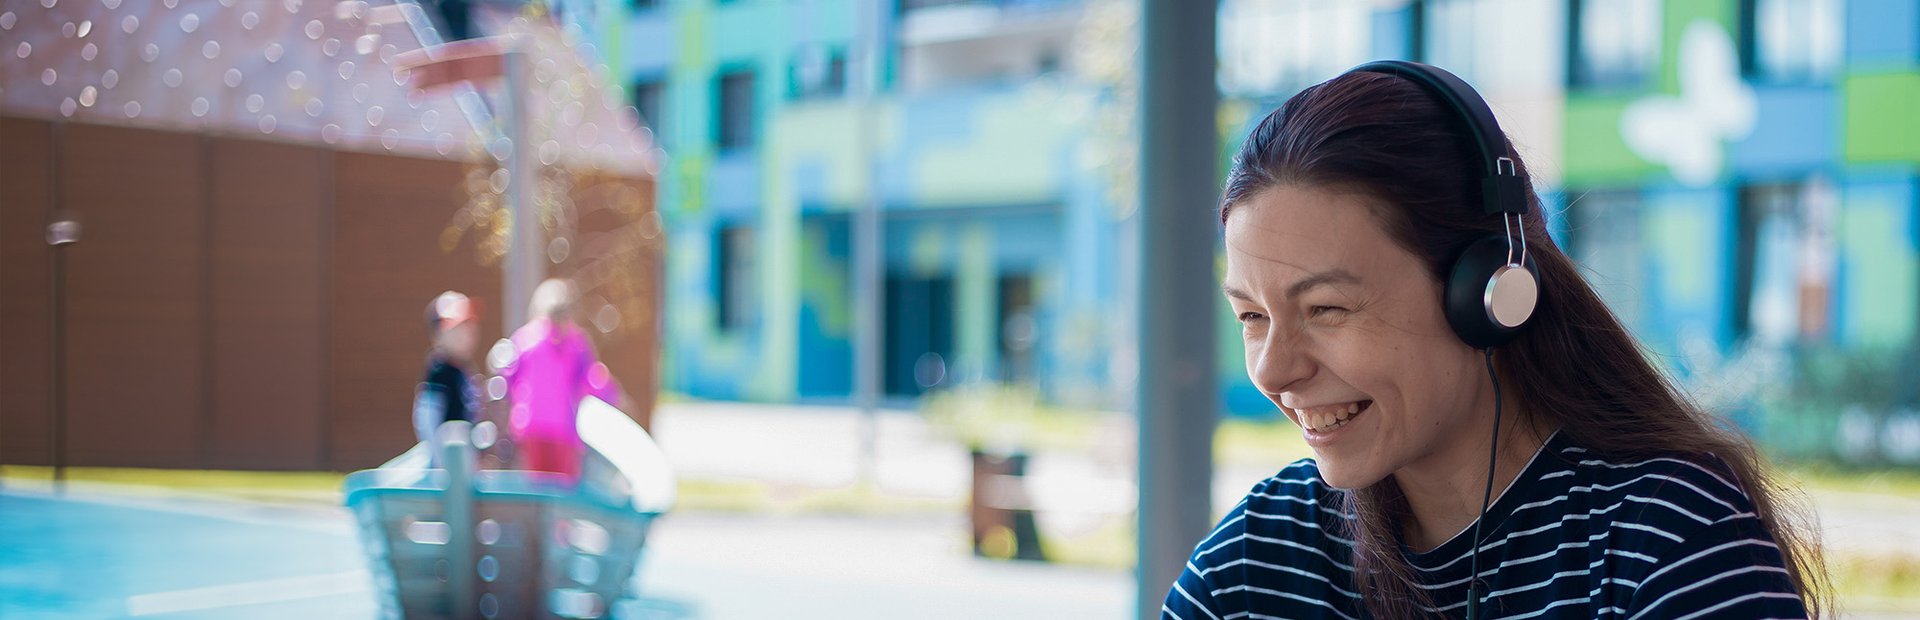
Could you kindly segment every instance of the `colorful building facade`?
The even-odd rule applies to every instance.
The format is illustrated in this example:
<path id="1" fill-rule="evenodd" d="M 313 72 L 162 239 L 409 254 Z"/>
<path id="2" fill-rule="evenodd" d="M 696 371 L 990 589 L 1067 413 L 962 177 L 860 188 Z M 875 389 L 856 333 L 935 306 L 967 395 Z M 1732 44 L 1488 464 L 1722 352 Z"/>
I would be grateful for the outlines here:
<path id="1" fill-rule="evenodd" d="M 1226 1 L 1222 10 L 1222 84 L 1241 134 L 1285 96 L 1371 57 L 1413 58 L 1450 68 L 1481 88 L 1535 174 L 1557 238 L 1586 268 L 1589 280 L 1642 341 L 1709 407 L 1728 414 L 1777 448 L 1920 463 L 1920 359 L 1913 351 L 1920 308 L 1920 16 L 1920 2 L 1902 0 L 1575 0 L 1564 2 L 1471 0 L 1359 3 Z M 1244 390 L 1229 402 L 1252 402 Z"/>
<path id="2" fill-rule="evenodd" d="M 660 200 L 675 234 L 669 264 L 667 389 L 703 397 L 775 401 L 846 400 L 853 386 L 852 214 L 873 200 L 885 215 L 887 392 L 900 396 L 974 378 L 1032 381 L 1060 400 L 1122 408 L 1131 361 L 1130 159 L 1113 154 L 1132 147 L 1126 71 L 1101 73 L 1103 28 L 1133 32 L 1122 3 L 1059 0 L 715 1 L 628 2 L 597 14 L 594 34 L 672 154 Z M 1653 351 L 1681 375 L 1709 383 L 1749 350 L 1891 350 L 1909 346 L 1920 305 L 1920 0 L 1430 0 L 1410 1 L 1222 0 L 1220 29 L 1223 159 L 1248 129 L 1289 94 L 1371 58 L 1411 58 L 1449 67 L 1484 91 L 1535 174 L 1561 242 L 1589 269 L 1592 282 Z M 1242 375 L 1238 336 L 1222 321 L 1222 386 L 1229 409 L 1243 414 L 1272 410 Z M 861 67 L 872 67 L 876 96 L 859 97 Z M 856 61 L 865 36 L 880 51 L 873 64 Z M 1195 300 L 1196 312 L 1220 311 L 1215 300 Z"/>
<path id="3" fill-rule="evenodd" d="M 1068 77 L 1089 13 L 1080 2 L 1031 0 L 996 2 L 830 0 L 743 2 L 636 2 L 585 19 L 672 158 L 662 179 L 661 204 L 671 230 L 665 388 L 694 397 L 780 402 L 848 402 L 855 388 L 856 217 L 870 205 L 879 212 L 884 312 L 880 386 L 885 397 L 902 403 L 939 386 L 985 380 L 1030 383 L 1058 397 L 1105 406 L 1112 342 L 1122 339 L 1118 242 L 1123 214 L 1114 211 L 1100 153 L 1088 150 L 1090 132 L 1110 100 L 1102 86 Z"/>

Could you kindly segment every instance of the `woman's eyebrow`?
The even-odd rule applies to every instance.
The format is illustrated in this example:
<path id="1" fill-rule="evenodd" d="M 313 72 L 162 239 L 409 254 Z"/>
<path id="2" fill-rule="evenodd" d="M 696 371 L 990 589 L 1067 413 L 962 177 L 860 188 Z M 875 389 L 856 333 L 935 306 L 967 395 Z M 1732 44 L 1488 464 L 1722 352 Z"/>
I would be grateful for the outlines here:
<path id="1" fill-rule="evenodd" d="M 1287 287 L 1286 294 L 1287 298 L 1295 298 L 1315 287 L 1334 284 L 1356 284 L 1361 281 L 1358 277 L 1342 268 L 1337 268 L 1309 275 Z M 1256 301 L 1250 293 L 1231 284 L 1222 284 L 1222 293 L 1228 297 L 1251 302 Z"/>
<path id="2" fill-rule="evenodd" d="M 1356 284 L 1360 281 L 1358 277 L 1341 268 L 1337 268 L 1310 275 L 1294 283 L 1287 288 L 1286 293 L 1287 298 L 1296 298 L 1310 289 L 1320 286 L 1334 284 Z"/>

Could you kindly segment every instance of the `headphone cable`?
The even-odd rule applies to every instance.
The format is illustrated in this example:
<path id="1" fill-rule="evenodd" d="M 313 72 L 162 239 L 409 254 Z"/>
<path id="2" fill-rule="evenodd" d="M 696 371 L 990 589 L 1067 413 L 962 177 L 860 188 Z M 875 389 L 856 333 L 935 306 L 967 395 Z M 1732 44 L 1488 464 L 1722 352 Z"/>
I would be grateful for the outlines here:
<path id="1" fill-rule="evenodd" d="M 1489 347 L 1483 350 L 1489 379 L 1494 391 L 1495 407 L 1494 425 L 1489 453 L 1488 472 L 1480 512 L 1474 526 L 1473 545 L 1470 554 L 1470 569 L 1472 573 L 1470 578 L 1467 605 L 1467 619 L 1479 618 L 1478 609 L 1482 586 L 1478 561 L 1478 555 L 1482 541 L 1482 534 L 1486 513 L 1490 503 L 1498 449 L 1498 439 L 1502 410 L 1502 396 L 1493 364 L 1493 349 Z"/>

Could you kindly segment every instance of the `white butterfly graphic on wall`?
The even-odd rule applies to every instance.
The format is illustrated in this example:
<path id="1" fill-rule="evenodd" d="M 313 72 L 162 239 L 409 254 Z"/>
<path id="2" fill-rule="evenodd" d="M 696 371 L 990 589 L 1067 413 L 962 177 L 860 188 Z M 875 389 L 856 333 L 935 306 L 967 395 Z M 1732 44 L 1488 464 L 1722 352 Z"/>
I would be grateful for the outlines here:
<path id="1" fill-rule="evenodd" d="M 1680 95 L 1653 95 L 1631 102 L 1621 118 L 1621 130 L 1627 146 L 1642 159 L 1667 166 L 1675 179 L 1689 186 L 1704 186 L 1714 181 L 1724 165 L 1724 143 L 1745 137 L 1753 129 L 1757 114 L 1754 90 L 1742 80 L 1734 43 L 1722 26 L 1702 19 L 1688 25 L 1681 39 L 1678 71 Z"/>

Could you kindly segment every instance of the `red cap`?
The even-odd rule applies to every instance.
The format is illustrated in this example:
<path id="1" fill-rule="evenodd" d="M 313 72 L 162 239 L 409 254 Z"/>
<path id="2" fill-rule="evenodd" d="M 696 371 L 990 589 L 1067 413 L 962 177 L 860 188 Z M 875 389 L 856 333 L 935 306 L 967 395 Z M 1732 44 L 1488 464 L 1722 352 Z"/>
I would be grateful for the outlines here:
<path id="1" fill-rule="evenodd" d="M 478 319 L 480 315 L 480 304 L 461 293 L 449 290 L 438 295 L 427 307 L 427 320 L 430 327 L 437 331 L 446 329 L 464 322 Z"/>

